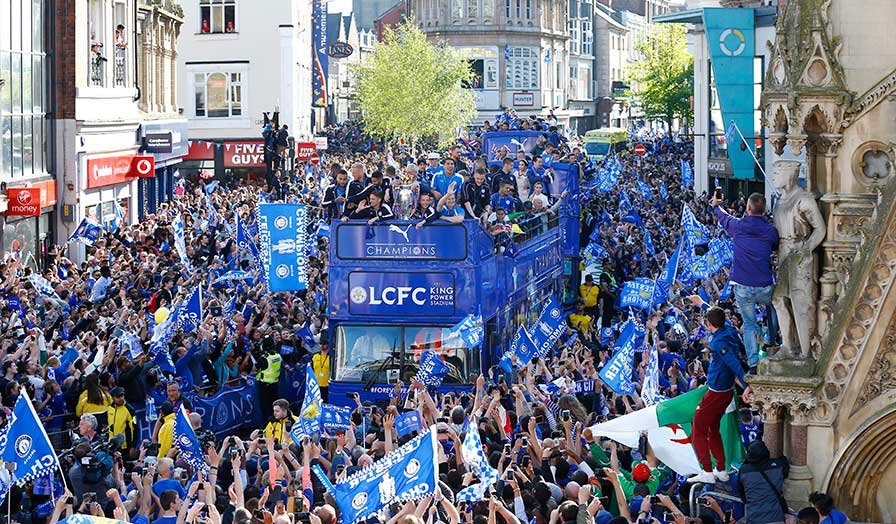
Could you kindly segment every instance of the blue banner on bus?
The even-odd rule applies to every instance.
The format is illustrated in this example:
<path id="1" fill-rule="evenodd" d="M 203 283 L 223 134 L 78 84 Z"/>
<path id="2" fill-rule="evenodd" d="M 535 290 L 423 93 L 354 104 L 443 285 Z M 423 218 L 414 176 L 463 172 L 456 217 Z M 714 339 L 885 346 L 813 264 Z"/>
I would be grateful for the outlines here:
<path id="1" fill-rule="evenodd" d="M 445 272 L 431 273 L 413 273 L 391 272 L 385 273 L 363 272 L 352 272 L 349 276 L 349 311 L 352 315 L 429 317 L 436 316 L 453 316 L 455 307 L 455 283 L 454 274 Z"/>
<path id="2" fill-rule="evenodd" d="M 365 223 L 338 224 L 336 237 L 337 255 L 339 259 L 402 260 L 412 259 L 429 260 L 464 260 L 467 255 L 467 230 L 461 225 L 431 225 L 418 229 L 411 222 L 376 225 L 370 226 Z"/>

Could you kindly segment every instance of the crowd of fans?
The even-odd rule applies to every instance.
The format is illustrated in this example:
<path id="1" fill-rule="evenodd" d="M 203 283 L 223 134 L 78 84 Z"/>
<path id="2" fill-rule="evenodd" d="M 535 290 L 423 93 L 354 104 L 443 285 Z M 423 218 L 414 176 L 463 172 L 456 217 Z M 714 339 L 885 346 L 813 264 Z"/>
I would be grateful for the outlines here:
<path id="1" fill-rule="evenodd" d="M 55 522 L 74 513 L 110 517 L 139 524 L 335 524 L 340 509 L 310 467 L 317 464 L 335 483 L 370 465 L 414 435 L 397 438 L 393 421 L 402 412 L 418 409 L 426 426 L 436 425 L 439 437 L 439 486 L 434 497 L 388 507 L 376 520 L 383 523 L 521 524 L 730 523 L 766 524 L 786 520 L 780 490 L 787 471 L 786 459 L 770 457 L 761 439 L 763 421 L 747 406 L 740 411 L 747 461 L 728 481 L 704 485 L 693 498 L 690 484 L 657 460 L 645 438 L 636 449 L 591 435 L 590 426 L 645 407 L 639 395 L 618 395 L 600 384 L 597 372 L 612 354 L 612 343 L 627 312 L 619 311 L 618 296 L 623 283 L 638 277 L 656 277 L 679 243 L 682 206 L 689 205 L 699 221 L 717 230 L 711 199 L 681 184 L 681 160 L 691 161 L 692 144 L 664 137 L 648 140 L 653 152 L 645 157 L 620 156 L 623 174 L 613 191 L 550 195 L 552 164 L 580 162 L 589 179 L 595 171 L 575 143 L 539 141 L 536 151 L 508 156 L 491 168 L 473 139 L 432 154 L 402 145 L 371 151 L 358 123 L 329 129 L 330 149 L 321 170 L 276 171 L 265 187 L 247 187 L 239 181 L 221 181 L 213 191 L 187 181 L 181 195 L 141 221 L 103 234 L 80 264 L 70 261 L 62 247 L 53 250 L 40 271 L 12 258 L 0 265 L 2 424 L 23 387 L 28 391 L 63 462 L 66 482 L 48 478 L 13 487 L 3 508 L 19 523 Z M 236 243 L 236 221 L 252 224 L 260 194 L 267 201 L 302 202 L 314 210 L 309 232 L 313 238 L 318 219 L 383 221 L 403 216 L 420 222 L 477 220 L 502 240 L 524 233 L 530 219 L 551 216 L 563 198 L 581 198 L 583 248 L 591 238 L 606 249 L 608 256 L 582 262 L 584 277 L 565 341 L 549 355 L 507 375 L 496 366 L 478 378 L 467 394 L 444 394 L 414 382 L 412 399 L 401 398 L 402 383 L 387 406 L 354 400 L 351 430 L 293 443 L 289 433 L 297 414 L 296 404 L 280 398 L 275 386 L 287 371 L 311 362 L 325 398 L 330 366 L 327 321 L 327 238 L 316 237 L 311 248 L 307 291 L 267 294 L 248 253 Z M 671 398 L 704 384 L 712 364 L 704 311 L 693 297 L 704 295 L 721 307 L 733 330 L 742 328 L 742 316 L 732 299 L 718 300 L 728 276 L 723 273 L 675 293 L 682 297 L 645 318 L 648 342 L 659 348 L 660 394 Z M 248 383 L 257 385 L 266 425 L 235 429 L 223 438 L 203 428 L 202 416 L 193 411 L 188 418 L 203 445 L 210 474 L 201 474 L 182 459 L 173 440 L 174 415 L 183 407 L 192 411 L 191 399 Z M 197 285 L 203 287 L 205 314 L 195 331 L 175 334 L 169 345 L 174 374 L 147 347 L 160 311 L 172 311 Z M 501 477 L 483 502 L 454 504 L 457 491 L 475 481 L 459 453 L 465 432 L 478 430 L 489 462 Z M 845 523 L 831 496 L 818 493 L 796 516 L 802 523 Z M 521 119 L 509 113 L 481 130 L 552 130 L 551 119 Z M 579 393 L 541 387 L 562 378 L 597 381 L 595 389 Z M 618 207 L 623 191 L 640 212 L 645 229 L 624 221 Z M 185 224 L 188 271 L 176 247 L 173 222 L 179 215 Z M 252 274 L 238 289 L 216 285 L 216 278 L 238 269 Z M 29 277 L 36 271 L 53 286 L 52 294 L 38 290 Z M 729 205 L 731 215 L 743 214 L 748 200 L 742 194 Z M 633 381 L 641 388 L 648 362 L 637 361 Z M 126 334 L 136 335 L 144 350 L 123 346 Z M 774 344 L 774 335 L 763 330 L 756 343 Z M 648 184 L 650 197 L 636 183 L 635 172 Z M 656 256 L 647 252 L 645 236 L 649 233 Z"/>

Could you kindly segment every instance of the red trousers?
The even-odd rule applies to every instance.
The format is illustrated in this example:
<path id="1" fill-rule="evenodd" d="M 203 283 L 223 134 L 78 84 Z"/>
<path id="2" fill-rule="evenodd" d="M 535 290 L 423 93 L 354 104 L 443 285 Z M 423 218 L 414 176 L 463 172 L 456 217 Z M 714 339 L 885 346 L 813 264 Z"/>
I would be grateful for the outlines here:
<path id="1" fill-rule="evenodd" d="M 710 453 L 717 463 L 717 469 L 724 470 L 726 461 L 723 444 L 719 428 L 721 419 L 732 399 L 734 391 L 718 392 L 708 390 L 698 406 L 694 416 L 691 439 L 698 460 L 704 471 L 713 472 L 713 467 Z"/>

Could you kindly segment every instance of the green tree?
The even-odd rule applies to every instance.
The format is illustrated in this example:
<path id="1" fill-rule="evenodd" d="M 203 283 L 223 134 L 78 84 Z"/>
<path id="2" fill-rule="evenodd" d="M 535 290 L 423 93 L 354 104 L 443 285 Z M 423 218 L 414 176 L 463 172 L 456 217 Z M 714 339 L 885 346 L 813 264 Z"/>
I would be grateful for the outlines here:
<path id="1" fill-rule="evenodd" d="M 635 49 L 644 57 L 641 61 L 635 63 L 629 74 L 633 87 L 633 94 L 641 104 L 647 118 L 665 120 L 671 130 L 672 120 L 678 118 L 684 123 L 692 124 L 693 116 L 690 99 L 693 93 L 692 83 L 693 73 L 693 58 L 686 50 L 686 30 L 682 24 L 653 24 L 649 30 L 645 38 L 636 43 Z"/>
<path id="2" fill-rule="evenodd" d="M 462 85 L 473 80 L 474 74 L 470 64 L 461 53 L 442 42 L 432 43 L 428 41 L 426 35 L 415 26 L 411 20 L 406 20 L 395 28 L 386 30 L 383 41 L 376 44 L 370 60 L 356 68 L 357 93 L 366 131 L 387 140 L 402 138 L 412 141 L 425 137 L 437 137 L 444 143 L 454 138 L 456 128 L 467 126 L 476 115 L 474 94 Z"/>

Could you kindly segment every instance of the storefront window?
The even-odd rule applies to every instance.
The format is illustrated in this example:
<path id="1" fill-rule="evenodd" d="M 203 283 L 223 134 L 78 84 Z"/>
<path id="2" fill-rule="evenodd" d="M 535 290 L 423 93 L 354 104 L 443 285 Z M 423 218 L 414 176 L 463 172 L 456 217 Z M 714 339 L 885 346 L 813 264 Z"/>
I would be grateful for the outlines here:
<path id="1" fill-rule="evenodd" d="M 50 224 L 49 215 L 42 215 L 38 217 L 22 217 L 16 220 L 17 217 L 9 217 L 3 227 L 2 253 L 0 253 L 0 258 L 12 257 L 26 266 L 36 270 L 40 269 L 40 260 L 43 252 L 42 245 L 50 236 L 49 231 Z"/>
<path id="2" fill-rule="evenodd" d="M 45 89 L 45 59 L 42 24 L 43 0 L 2 0 L 0 4 L 0 73 L 5 81 L 0 88 L 0 177 L 6 180 L 39 175 L 45 172 Z"/>

